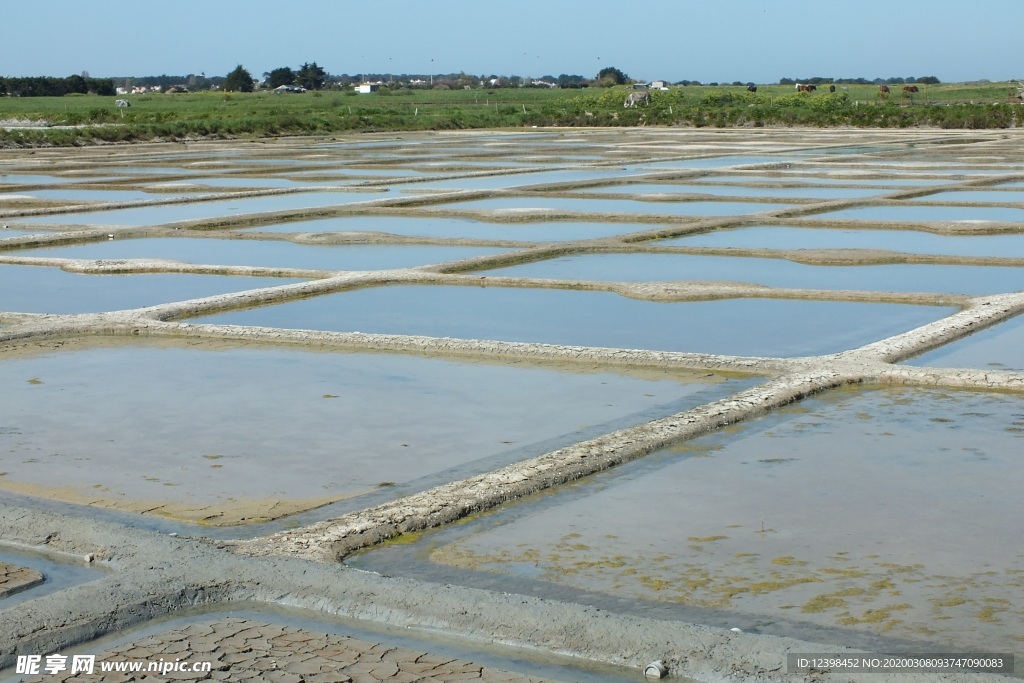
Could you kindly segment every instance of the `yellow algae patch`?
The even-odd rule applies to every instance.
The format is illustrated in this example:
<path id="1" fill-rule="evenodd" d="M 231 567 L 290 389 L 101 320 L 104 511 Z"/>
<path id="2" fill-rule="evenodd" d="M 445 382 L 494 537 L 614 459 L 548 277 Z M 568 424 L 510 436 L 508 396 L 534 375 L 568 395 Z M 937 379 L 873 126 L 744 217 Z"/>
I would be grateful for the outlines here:
<path id="1" fill-rule="evenodd" d="M 228 497 L 208 502 L 152 499 L 130 499 L 97 493 L 95 487 L 57 487 L 24 482 L 14 482 L 4 481 L 2 488 L 23 494 L 71 503 L 157 516 L 188 523 L 211 526 L 233 526 L 266 522 L 317 508 L 351 497 L 346 495 L 333 495 L 304 498 L 275 498 L 249 499 Z"/>
<path id="2" fill-rule="evenodd" d="M 695 543 L 703 543 L 712 542 L 725 539 L 729 537 L 722 535 L 711 535 L 713 536 L 701 537 L 688 537 L 688 540 Z"/>

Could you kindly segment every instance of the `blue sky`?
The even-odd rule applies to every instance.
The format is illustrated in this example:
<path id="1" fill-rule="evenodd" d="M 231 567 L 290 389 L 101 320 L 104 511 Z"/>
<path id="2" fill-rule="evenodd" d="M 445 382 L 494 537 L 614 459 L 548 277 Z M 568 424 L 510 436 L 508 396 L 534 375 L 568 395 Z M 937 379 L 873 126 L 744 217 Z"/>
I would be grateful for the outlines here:
<path id="1" fill-rule="evenodd" d="M 176 0 L 170 3 L 147 0 L 49 0 L 39 3 L 5 2 L 3 21 L 6 31 L 0 45 L 0 76 L 65 76 L 87 70 L 92 77 L 196 74 L 225 75 L 239 63 L 256 76 L 275 68 L 315 61 L 330 73 L 465 73 L 533 76 L 566 73 L 592 77 L 603 67 L 614 66 L 636 79 L 774 83 L 780 78 L 936 76 L 943 81 L 1024 79 L 1024 65 L 1019 57 L 1024 3 L 1020 0 L 742 0 L 608 1 L 571 2 L 523 0 L 507 4 L 468 0 L 379 0 L 359 4 L 337 0 Z"/>

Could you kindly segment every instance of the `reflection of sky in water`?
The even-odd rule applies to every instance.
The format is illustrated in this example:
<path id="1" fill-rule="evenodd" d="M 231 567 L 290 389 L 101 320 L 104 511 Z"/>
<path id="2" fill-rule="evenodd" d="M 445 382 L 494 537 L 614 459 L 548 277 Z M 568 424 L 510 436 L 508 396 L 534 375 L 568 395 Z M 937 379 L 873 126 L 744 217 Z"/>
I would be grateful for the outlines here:
<path id="1" fill-rule="evenodd" d="M 72 189 L 32 190 L 28 192 L 30 196 L 48 200 L 57 200 L 89 202 L 124 202 L 146 200 L 172 199 L 178 196 L 201 193 L 201 189 L 181 187 L 179 192 L 173 193 L 161 192 L 157 193 L 134 190 L 110 190 Z"/>
<path id="2" fill-rule="evenodd" d="M 24 174 L 2 174 L 0 177 L 0 184 L 29 185 L 39 185 L 66 184 L 80 182 L 88 182 L 95 181 L 95 178 L 77 177 L 64 177 L 48 175 Z"/>
<path id="3" fill-rule="evenodd" d="M 1009 267 L 911 264 L 856 266 L 822 266 L 797 263 L 783 259 L 673 254 L 587 254 L 568 256 L 482 272 L 494 275 L 575 280 L 620 281 L 729 280 L 787 288 L 987 294 L 1024 290 L 1024 269 Z"/>
<path id="4" fill-rule="evenodd" d="M 457 210 L 536 209 L 598 213 L 620 213 L 710 216 L 724 216 L 759 212 L 787 208 L 786 204 L 747 202 L 651 202 L 622 199 L 607 199 L 596 197 L 592 199 L 546 197 L 505 197 L 441 204 L 434 204 L 430 207 Z"/>
<path id="5" fill-rule="evenodd" d="M 625 172 L 621 169 L 605 170 L 589 170 L 557 171 L 550 171 L 534 173 L 522 173 L 506 175 L 482 176 L 407 184 L 402 188 L 411 191 L 436 188 L 445 189 L 495 189 L 553 183 L 570 182 L 623 176 Z"/>
<path id="6" fill-rule="evenodd" d="M 742 165 L 747 165 L 771 163 L 793 163 L 794 159 L 778 156 L 721 156 L 708 158 L 642 163 L 637 166 L 642 169 L 681 168 L 711 168 Z"/>
<path id="7" fill-rule="evenodd" d="M 128 309 L 265 287 L 282 285 L 299 281 L 295 279 L 158 273 L 106 275 L 97 275 L 70 273 L 55 267 L 0 265 L 0 290 L 3 294 L 0 307 L 9 312 L 42 313 L 88 313 Z"/>
<path id="8" fill-rule="evenodd" d="M 787 187 L 783 188 L 703 185 L 698 184 L 637 183 L 580 189 L 575 191 L 591 193 L 651 194 L 658 193 L 693 193 L 724 196 L 765 197 L 828 199 L 868 197 L 881 194 L 886 194 L 884 190 L 853 188 L 801 188 Z"/>
<path id="9" fill-rule="evenodd" d="M 970 336 L 926 353 L 908 361 L 910 365 L 934 367 L 954 367 L 1024 371 L 1024 316 L 1018 316 L 1008 321 L 978 332 Z"/>
<path id="10" fill-rule="evenodd" d="M 877 249 L 923 254 L 942 254 L 967 256 L 1024 257 L 1024 234 L 976 235 L 972 236 L 944 235 L 905 230 L 836 229 L 772 226 L 757 226 L 753 227 L 722 230 L 685 237 L 662 240 L 651 243 L 660 245 L 778 249 L 834 249 L 838 248 Z"/>
<path id="11" fill-rule="evenodd" d="M 289 233 L 367 231 L 389 233 L 398 235 L 446 238 L 462 238 L 488 240 L 561 241 L 598 238 L 651 229 L 651 225 L 641 224 L 572 222 L 520 222 L 509 224 L 484 222 L 471 219 L 397 216 L 342 216 L 310 221 L 300 221 L 263 226 L 246 230 L 246 232 Z"/>
<path id="12" fill-rule="evenodd" d="M 748 355 L 795 356 L 837 352 L 917 327 L 952 312 L 950 308 L 864 303 L 747 299 L 706 302 L 659 303 L 630 299 L 606 292 L 486 287 L 424 286 L 392 286 L 357 290 L 202 318 L 203 322 L 341 331 L 352 331 L 594 346 Z"/>
<path id="13" fill-rule="evenodd" d="M 914 198 L 914 201 L 957 202 L 1000 203 L 1017 203 L 1024 202 L 1024 192 L 1004 191 L 962 190 L 964 191 L 947 191 Z"/>
<path id="14" fill-rule="evenodd" d="M 1024 209 L 1001 207 L 991 207 L 917 206 L 913 205 L 901 206 L 888 205 L 852 208 L 818 214 L 814 214 L 814 218 L 892 221 L 979 221 L 1024 222 Z"/>
<path id="15" fill-rule="evenodd" d="M 774 170 L 772 175 L 743 176 L 731 175 L 708 176 L 690 181 L 697 185 L 702 182 L 719 183 L 769 183 L 832 184 L 876 186 L 882 188 L 905 186 L 922 186 L 942 184 L 947 181 L 936 179 L 882 178 L 863 178 L 855 176 L 847 177 L 822 178 L 800 174 L 774 175 Z"/>
<path id="16" fill-rule="evenodd" d="M 141 238 L 19 251 L 16 255 L 87 259 L 167 259 L 199 264 L 302 268 L 333 270 L 371 270 L 401 268 L 445 262 L 482 255 L 502 253 L 505 249 L 476 247 L 409 245 L 312 245 L 273 241 L 169 238 Z"/>
<path id="17" fill-rule="evenodd" d="M 251 198 L 238 198 L 226 200 L 152 206 L 73 214 L 60 214 L 24 219 L 25 223 L 48 223 L 145 226 L 184 220 L 209 219 L 233 215 L 324 207 L 373 200 L 386 199 L 393 196 L 385 192 L 356 192 L 348 193 L 310 192 Z"/>

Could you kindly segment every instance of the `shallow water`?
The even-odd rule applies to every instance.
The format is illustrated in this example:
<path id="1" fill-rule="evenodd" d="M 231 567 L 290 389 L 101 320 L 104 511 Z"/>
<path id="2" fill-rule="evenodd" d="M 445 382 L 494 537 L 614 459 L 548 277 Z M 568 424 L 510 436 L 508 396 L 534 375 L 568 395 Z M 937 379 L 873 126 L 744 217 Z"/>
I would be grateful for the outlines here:
<path id="1" fill-rule="evenodd" d="M 514 462 L 538 443 L 540 452 L 585 438 L 589 428 L 602 433 L 609 423 L 634 424 L 698 404 L 703 390 L 724 380 L 711 374 L 697 382 L 689 375 L 651 377 L 609 372 L 562 372 L 550 368 L 465 363 L 411 356 L 333 353 L 222 344 L 185 348 L 152 344 L 99 346 L 8 356 L 0 366 L 0 409 L 5 425 L 0 431 L 0 452 L 7 453 L 3 486 L 18 492 L 76 502 L 104 500 L 100 507 L 143 510 L 163 503 L 165 514 L 194 521 L 240 506 L 252 507 L 251 522 L 269 512 L 275 500 L 339 499 L 424 480 L 433 485 Z"/>
<path id="2" fill-rule="evenodd" d="M 706 216 L 722 216 L 746 214 L 788 208 L 786 204 L 747 202 L 714 202 L 710 201 L 662 202 L 596 198 L 580 199 L 557 197 L 504 197 L 430 205 L 433 209 L 468 210 L 522 209 L 545 209 L 549 210 L 600 213 L 623 213 Z"/>
<path id="3" fill-rule="evenodd" d="M 889 205 L 851 208 L 818 214 L 814 214 L 813 218 L 891 221 L 924 222 L 951 222 L 984 221 L 1024 222 L 1024 209 L 985 206 L 969 207 L 909 205 L 905 206 Z"/>
<path id="4" fill-rule="evenodd" d="M 328 184 L 341 185 L 348 183 L 342 180 L 330 182 L 296 180 L 284 178 L 250 177 L 197 177 L 185 180 L 165 182 L 152 185 L 158 188 L 180 188 L 184 191 L 201 190 L 202 186 L 237 188 L 241 189 L 250 188 L 283 188 L 304 187 Z"/>
<path id="5" fill-rule="evenodd" d="M 300 221 L 262 226 L 246 230 L 246 232 L 289 233 L 367 231 L 409 236 L 490 240 L 513 240 L 542 242 L 598 238 L 651 229 L 651 225 L 639 224 L 633 226 L 621 223 L 555 222 L 493 223 L 462 218 L 446 218 L 398 216 L 343 216 L 309 221 Z"/>
<path id="6" fill-rule="evenodd" d="M 542 497 L 537 497 L 449 533 L 443 547 L 428 535 L 424 551 L 435 562 L 506 576 L 521 583 L 530 579 L 606 595 L 612 602 L 637 600 L 700 607 L 733 613 L 732 623 L 747 631 L 778 632 L 788 620 L 917 640 L 960 651 L 1013 651 L 1024 632 L 1024 553 L 1019 542 L 1019 492 L 1024 483 L 1024 461 L 1019 456 L 1024 434 L 1024 402 L 1017 396 L 928 390 L 835 392 L 718 435 L 701 438 Z"/>
<path id="7" fill-rule="evenodd" d="M 0 544 L 0 562 L 33 569 L 43 574 L 45 582 L 34 587 L 20 591 L 0 600 L 0 609 L 8 609 L 15 605 L 74 586 L 104 577 L 106 573 L 93 567 L 57 561 L 49 556 L 33 552 L 28 552 L 21 548 L 16 550 L 4 544 Z"/>
<path id="8" fill-rule="evenodd" d="M 855 266 L 823 266 L 798 263 L 783 259 L 673 254 L 579 254 L 481 272 L 492 275 L 578 280 L 642 282 L 647 281 L 703 280 L 734 281 L 786 288 L 956 293 L 978 295 L 1024 290 L 1024 268 L 993 266 L 970 266 L 911 264 Z"/>
<path id="9" fill-rule="evenodd" d="M 607 292 L 486 287 L 426 286 L 393 286 L 362 289 L 200 318 L 197 322 L 340 331 L 352 331 L 593 346 L 763 356 L 802 356 L 837 352 L 900 333 L 954 312 L 952 308 L 865 303 L 746 299 L 700 302 L 659 303 L 630 299 Z"/>
<path id="10" fill-rule="evenodd" d="M 403 190 L 413 191 L 431 189 L 494 189 L 589 180 L 623 176 L 627 173 L 622 169 L 587 169 L 585 170 L 563 170 L 471 177 L 414 183 L 403 186 Z"/>
<path id="11" fill-rule="evenodd" d="M 87 259 L 165 259 L 201 264 L 302 268 L 330 270 L 373 270 L 403 268 L 439 263 L 483 255 L 501 253 L 507 250 L 494 248 L 411 245 L 319 245 L 297 244 L 282 241 L 167 238 L 141 238 L 95 242 L 87 244 L 19 251 L 15 255 Z"/>
<path id="12" fill-rule="evenodd" d="M 769 183 L 834 184 L 876 186 L 882 188 L 905 186 L 932 185 L 945 183 L 947 181 L 935 179 L 887 178 L 865 178 L 854 175 L 849 177 L 840 176 L 825 178 L 792 173 L 784 176 L 774 175 L 752 175 L 748 176 L 728 175 L 713 175 L 694 180 L 695 185 L 701 182 L 734 183 Z"/>
<path id="13" fill-rule="evenodd" d="M 987 203 L 1017 203 L 1024 202 L 1024 192 L 1018 192 L 1007 190 L 1002 191 L 996 190 L 960 190 L 940 192 L 915 198 L 915 201 L 956 202 Z"/>
<path id="14" fill-rule="evenodd" d="M 887 191 L 857 188 L 803 188 L 785 187 L 779 188 L 700 184 L 637 183 L 584 189 L 579 191 L 596 194 L 658 194 L 662 193 L 677 194 L 687 194 L 691 193 L 724 196 L 763 197 L 828 199 L 868 197 L 886 193 Z"/>
<path id="15" fill-rule="evenodd" d="M 79 182 L 84 182 L 94 180 L 91 178 L 69 177 L 38 174 L 0 174 L 0 184 L 25 185 L 46 185 L 67 184 Z"/>
<path id="16" fill-rule="evenodd" d="M 954 367 L 1017 371 L 1024 372 L 1024 316 L 1019 316 L 955 342 L 926 353 L 906 362 L 911 365 L 933 367 Z"/>
<path id="17" fill-rule="evenodd" d="M 280 278 L 152 273 L 142 274 L 93 275 L 64 272 L 57 267 L 0 265 L 0 290 L 3 294 L 0 307 L 7 312 L 38 313 L 90 313 L 129 309 L 226 293 L 289 284 L 299 280 Z"/>
<path id="18" fill-rule="evenodd" d="M 90 202 L 125 202 L 143 200 L 171 199 L 177 196 L 186 196 L 200 193 L 200 189 L 194 188 L 190 189 L 183 187 L 180 192 L 170 193 L 162 192 L 156 193 L 137 190 L 112 190 L 70 189 L 36 190 L 29 191 L 30 195 L 39 199 Z"/>
<path id="19" fill-rule="evenodd" d="M 653 244 L 682 246 L 754 248 L 761 249 L 881 249 L 908 253 L 971 256 L 1012 257 L 1024 258 L 1024 234 L 974 235 L 943 235 L 907 230 L 836 229 L 775 226 L 753 226 L 753 227 L 721 230 L 684 237 L 661 240 Z"/>
<path id="20" fill-rule="evenodd" d="M 97 212 L 59 214 L 22 219 L 23 223 L 48 223 L 139 226 L 144 225 L 156 225 L 176 221 L 217 218 L 231 215 L 325 207 L 373 200 L 386 199 L 392 196 L 386 192 L 353 192 L 349 193 L 309 192 L 250 198 L 239 198 L 192 203 L 151 206 Z"/>
<path id="21" fill-rule="evenodd" d="M 768 156 L 739 155 L 735 156 L 721 156 L 708 158 L 654 162 L 638 164 L 638 168 L 647 169 L 682 168 L 713 168 L 729 166 L 738 166 L 773 163 L 794 163 L 792 158 L 777 156 Z"/>

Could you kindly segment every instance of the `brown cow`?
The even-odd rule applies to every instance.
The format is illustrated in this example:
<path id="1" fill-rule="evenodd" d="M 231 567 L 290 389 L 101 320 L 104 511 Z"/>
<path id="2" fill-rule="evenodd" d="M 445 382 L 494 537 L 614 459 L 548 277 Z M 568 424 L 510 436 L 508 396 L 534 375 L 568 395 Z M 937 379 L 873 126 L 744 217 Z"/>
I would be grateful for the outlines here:
<path id="1" fill-rule="evenodd" d="M 829 92 L 831 93 L 835 93 L 836 91 L 836 86 L 833 84 L 829 86 Z"/>
<path id="2" fill-rule="evenodd" d="M 882 94 L 889 94 L 890 90 L 888 86 L 886 85 L 880 85 L 879 88 L 879 93 Z"/>

